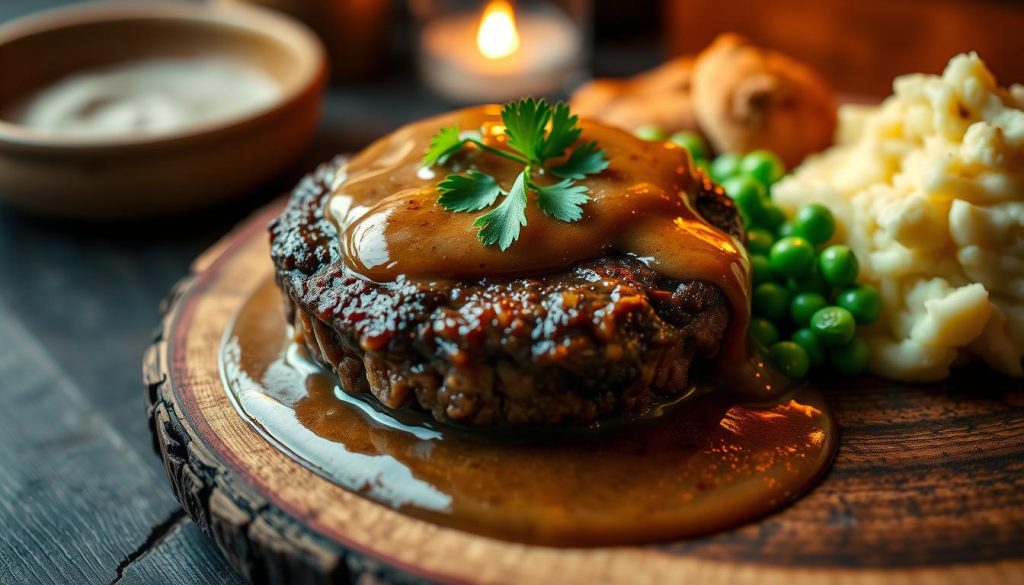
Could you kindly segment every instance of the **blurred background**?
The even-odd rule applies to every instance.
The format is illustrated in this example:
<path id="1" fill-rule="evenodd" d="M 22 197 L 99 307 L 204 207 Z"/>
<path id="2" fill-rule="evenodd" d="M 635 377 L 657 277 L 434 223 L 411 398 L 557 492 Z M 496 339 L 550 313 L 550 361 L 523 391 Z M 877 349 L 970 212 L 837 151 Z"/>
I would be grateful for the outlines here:
<path id="1" fill-rule="evenodd" d="M 216 5 L 256 4 L 305 22 L 320 40 L 331 63 L 328 76 L 310 77 L 309 136 L 291 137 L 287 155 L 271 166 L 225 147 L 192 153 L 196 167 L 131 175 L 148 146 L 94 149 L 72 164 L 60 158 L 72 150 L 55 135 L 43 140 L 11 121 L 0 121 L 0 200 L 20 198 L 18 207 L 0 204 L 0 387 L 6 401 L 0 419 L 0 494 L 14 494 L 45 518 L 24 524 L 20 512 L 0 505 L 0 527 L 21 526 L 38 554 L 16 554 L 0 545 L 0 582 L 6 574 L 40 575 L 59 566 L 65 583 L 109 582 L 143 554 L 154 561 L 135 575 L 135 582 L 239 582 L 212 545 L 184 515 L 168 489 L 160 460 L 152 451 L 139 371 L 141 358 L 159 318 L 158 304 L 187 272 L 193 259 L 256 209 L 279 198 L 308 170 L 337 153 L 351 152 L 400 125 L 471 101 L 496 100 L 529 87 L 531 93 L 563 98 L 588 78 L 635 75 L 674 56 L 699 52 L 721 32 L 733 31 L 809 64 L 845 98 L 872 102 L 890 93 L 893 76 L 917 71 L 938 73 L 957 52 L 977 50 L 1004 84 L 1024 81 L 1024 2 L 1013 0 L 593 0 L 522 1 L 443 0 L 217 0 Z M 175 181 L 170 198 L 203 188 L 221 172 L 262 177 L 220 197 L 144 218 L 85 213 L 104 203 L 100 178 L 119 178 L 129 202 L 156 202 L 152 188 Z M 19 79 L 33 79 L 35 51 L 3 53 L 20 26 L 13 20 L 43 10 L 79 3 L 72 0 L 0 0 L 0 97 L 27 91 Z M 71 59 L 95 49 L 127 46 L 124 36 L 108 35 L 47 48 L 48 59 Z M 519 28 L 510 32 L 507 13 L 514 4 Z M 168 45 L 180 53 L 192 50 L 188 39 Z"/>
<path id="2" fill-rule="evenodd" d="M 814 66 L 841 92 L 885 96 L 895 75 L 917 71 L 937 71 L 957 52 L 977 50 L 1002 81 L 1024 80 L 1024 60 L 1018 58 L 1023 46 L 1018 34 L 1024 25 L 1024 3 L 1017 0 L 827 0 L 779 0 L 771 3 L 748 0 L 593 0 L 592 5 L 594 50 L 589 65 L 597 76 L 632 74 L 670 55 L 697 53 L 721 32 L 732 31 L 746 35 L 759 45 L 778 49 Z M 325 41 L 337 73 L 341 78 L 382 80 L 413 68 L 415 57 L 416 14 L 435 2 L 420 0 L 219 0 L 223 2 L 249 2 L 289 13 L 310 24 Z M 79 0 L 3 0 L 0 4 L 0 19 L 6 20 L 48 8 L 72 4 Z"/>
<path id="3" fill-rule="evenodd" d="M 894 76 L 911 72 L 939 72 L 950 57 L 961 51 L 977 50 L 1004 84 L 1024 80 L 1024 60 L 1019 58 L 1022 48 L 1018 31 L 1024 29 L 1024 3 L 1017 0 L 890 0 L 886 1 L 830 0 L 779 0 L 771 3 L 752 0 L 560 0 L 546 3 L 524 0 L 519 4 L 552 4 L 567 12 L 582 36 L 577 67 L 552 94 L 565 95 L 589 76 L 626 76 L 648 69 L 672 56 L 697 53 L 721 32 L 734 31 L 749 37 L 755 44 L 781 51 L 814 67 L 842 95 L 877 99 L 889 94 Z M 423 29 L 441 14 L 478 9 L 487 3 L 479 0 L 213 0 L 212 4 L 255 4 L 288 14 L 308 24 L 323 41 L 332 65 L 324 120 L 313 161 L 340 149 L 355 149 L 393 125 L 457 106 L 460 101 L 433 88 L 429 74 L 423 75 Z M 0 4 L 0 23 L 49 8 L 77 4 L 80 0 L 3 0 Z"/>
<path id="4" fill-rule="evenodd" d="M 722 32 L 740 32 L 756 45 L 781 52 L 814 68 L 842 100 L 873 102 L 889 94 L 894 76 L 914 72 L 939 73 L 952 55 L 977 50 L 1004 86 L 1024 79 L 1024 63 L 1017 31 L 1024 29 L 1024 2 L 1013 0 L 890 0 L 885 2 L 846 0 L 779 0 L 772 3 L 738 0 L 427 0 L 178 0 L 179 5 L 225 8 L 256 6 L 303 22 L 322 43 L 330 67 L 325 87 L 312 90 L 323 96 L 314 133 L 293 139 L 276 160 L 257 162 L 263 173 L 252 174 L 249 182 L 226 175 L 218 193 L 194 195 L 201 209 L 226 198 L 245 194 L 246 205 L 229 209 L 250 209 L 286 190 L 305 170 L 339 152 L 352 152 L 401 124 L 470 103 L 498 102 L 526 94 L 565 98 L 592 78 L 633 76 L 676 56 L 697 54 Z M 0 63 L 17 74 L 0 78 L 0 99 L 11 102 L 67 75 L 81 65 L 48 64 L 50 71 L 20 54 Z M 9 188 L 0 180 L 0 200 L 12 200 L 45 216 L 61 215 L 60 191 L 87 183 L 76 179 L 44 188 L 35 176 Z M 87 4 L 78 0 L 0 0 L 0 22 L 8 32 L 19 29 L 16 18 L 56 8 Z M 71 46 L 50 47 L 48 60 L 74 59 L 76 42 L 85 48 L 104 45 L 108 53 L 121 50 L 111 42 L 71 41 Z M 163 43 L 179 54 L 199 51 L 186 39 Z M 17 131 L 18 122 L 4 127 L 9 109 L 0 112 L 0 156 L 5 142 L 4 129 Z M 168 215 L 155 204 L 168 196 L 153 196 L 150 216 Z M 95 208 L 97 217 L 118 216 L 117 210 Z M 122 0 L 121 4 L 147 5 L 158 2 Z M 198 184 L 213 186 L 210 170 Z M 123 216 L 137 216 L 139 210 L 125 206 Z M 48 205 L 35 204 L 45 196 L 59 201 Z M 223 218 L 224 207 L 204 217 Z M 113 193 L 106 199 L 108 208 L 117 205 Z M 587 116 L 595 110 L 573 103 Z M 182 202 L 179 211 L 198 208 Z M 105 54 L 98 63 L 117 59 Z M 681 77 L 672 83 L 689 83 Z"/>

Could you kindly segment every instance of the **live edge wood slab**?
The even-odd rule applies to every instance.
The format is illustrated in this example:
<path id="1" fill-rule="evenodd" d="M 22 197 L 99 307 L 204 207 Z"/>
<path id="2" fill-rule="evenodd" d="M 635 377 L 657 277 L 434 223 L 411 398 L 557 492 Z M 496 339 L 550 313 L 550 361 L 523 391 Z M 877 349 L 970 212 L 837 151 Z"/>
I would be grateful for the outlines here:
<path id="1" fill-rule="evenodd" d="M 640 547 L 549 548 L 509 543 L 432 525 L 360 498 L 314 473 L 271 445 L 237 413 L 222 386 L 218 358 L 223 332 L 242 301 L 272 274 L 264 226 L 280 207 L 272 205 L 195 261 L 194 274 L 178 285 L 165 305 L 163 323 L 143 361 L 155 449 L 163 459 L 174 494 L 198 526 L 213 538 L 237 571 L 255 583 L 363 583 L 476 582 L 801 584 L 806 583 L 869 584 L 888 582 L 941 583 L 1024 583 L 1024 382 L 994 376 L 981 369 L 966 371 L 942 385 L 903 386 L 872 379 L 816 381 L 826 391 L 842 430 L 839 450 L 833 469 L 809 495 L 782 511 L 757 522 L 705 538 Z"/>

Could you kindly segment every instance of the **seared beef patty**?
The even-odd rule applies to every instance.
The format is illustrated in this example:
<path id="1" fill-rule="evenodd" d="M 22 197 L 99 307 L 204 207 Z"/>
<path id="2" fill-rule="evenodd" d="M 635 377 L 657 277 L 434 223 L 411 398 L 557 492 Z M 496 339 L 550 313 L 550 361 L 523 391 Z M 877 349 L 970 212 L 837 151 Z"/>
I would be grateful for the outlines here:
<path id="1" fill-rule="evenodd" d="M 686 391 L 693 358 L 711 358 L 717 352 L 731 313 L 725 295 L 714 285 L 699 281 L 677 281 L 663 277 L 634 258 L 614 254 L 582 262 L 561 273 L 521 278 L 490 278 L 459 282 L 445 280 L 374 283 L 349 270 L 341 259 L 337 228 L 323 213 L 338 159 L 322 166 L 298 184 L 284 213 L 270 225 L 273 260 L 288 315 L 311 354 L 338 374 L 342 388 L 351 393 L 371 393 L 388 408 L 413 407 L 429 411 L 437 420 L 477 425 L 587 423 L 610 413 L 644 413 L 658 402 Z M 742 238 L 742 224 L 731 201 L 709 183 L 695 201 L 697 209 L 720 228 Z"/>

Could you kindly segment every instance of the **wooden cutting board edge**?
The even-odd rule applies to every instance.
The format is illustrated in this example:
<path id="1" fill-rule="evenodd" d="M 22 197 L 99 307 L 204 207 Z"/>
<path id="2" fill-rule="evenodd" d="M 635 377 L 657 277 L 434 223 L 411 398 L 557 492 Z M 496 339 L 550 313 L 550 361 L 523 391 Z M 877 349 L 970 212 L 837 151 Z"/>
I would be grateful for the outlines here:
<path id="1" fill-rule="evenodd" d="M 212 537 L 235 569 L 254 583 L 379 583 L 556 581 L 560 583 L 666 582 L 799 585 L 805 583 L 866 584 L 901 582 L 946 584 L 1024 582 L 1024 560 L 1017 559 L 975 564 L 897 568 L 806 567 L 741 563 L 664 554 L 647 548 L 569 549 L 534 547 L 500 541 L 429 525 L 344 491 L 277 451 L 238 415 L 221 387 L 217 360 L 223 327 L 245 294 L 245 274 L 259 272 L 242 268 L 230 294 L 204 309 L 219 314 L 221 322 L 206 321 L 209 330 L 182 354 L 171 351 L 183 312 L 196 312 L 195 298 L 208 292 L 210 276 L 235 259 L 241 246 L 265 233 L 266 222 L 280 209 L 279 201 L 262 210 L 197 259 L 191 275 L 180 282 L 162 306 L 163 321 L 144 357 L 144 375 L 155 451 L 162 457 L 174 494 L 197 525 Z M 269 492 L 259 471 L 239 472 L 240 459 L 258 455 L 290 463 L 294 480 L 303 489 L 324 490 L 326 497 L 310 497 L 304 510 L 282 508 L 280 494 Z M 224 451 L 210 440 L 210 416 L 198 421 L 189 410 L 199 403 L 181 400 L 184 387 L 203 386 L 201 405 L 215 410 L 214 424 L 226 425 L 239 435 L 235 450 Z M 358 508 L 369 514 L 371 528 L 356 522 L 348 527 L 366 529 L 347 538 L 331 538 L 323 527 L 338 520 L 325 517 L 324 509 L 341 505 Z M 175 379 L 173 361 L 202 355 L 206 378 Z M 388 547 L 407 545 L 417 541 L 425 550 L 395 550 Z M 283 497 L 296 497 L 294 489 Z"/>

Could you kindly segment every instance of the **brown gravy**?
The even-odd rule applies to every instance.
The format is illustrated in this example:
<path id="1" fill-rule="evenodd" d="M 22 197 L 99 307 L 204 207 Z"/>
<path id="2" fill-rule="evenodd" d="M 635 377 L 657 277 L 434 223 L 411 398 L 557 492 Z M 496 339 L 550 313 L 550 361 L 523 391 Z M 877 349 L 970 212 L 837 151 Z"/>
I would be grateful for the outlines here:
<path id="1" fill-rule="evenodd" d="M 721 393 L 695 394 L 662 415 L 620 426 L 610 420 L 595 428 L 556 431 L 533 429 L 487 435 L 442 427 L 408 413 L 388 414 L 339 390 L 335 377 L 310 363 L 296 344 L 290 343 L 277 289 L 268 281 L 243 305 L 225 339 L 220 362 L 226 385 L 242 415 L 262 433 L 313 470 L 346 488 L 383 505 L 444 525 L 500 538 L 533 543 L 563 545 L 628 544 L 691 536 L 732 527 L 780 508 L 811 487 L 828 466 L 836 446 L 836 426 L 819 394 L 804 388 L 762 408 L 730 404 Z"/>
<path id="2" fill-rule="evenodd" d="M 368 146 L 338 171 L 327 211 L 338 227 L 344 260 L 354 271 L 376 281 L 447 278 L 465 280 L 483 277 L 522 276 L 555 271 L 615 251 L 636 256 L 660 273 L 678 280 L 701 280 L 715 284 L 728 298 L 733 312 L 720 357 L 719 382 L 748 396 L 766 400 L 784 393 L 789 382 L 765 365 L 747 345 L 746 334 L 749 317 L 750 265 L 742 245 L 698 214 L 686 195 L 703 188 L 704 177 L 696 172 L 686 151 L 670 143 L 646 142 L 618 129 L 582 119 L 581 141 L 597 141 L 609 159 L 608 170 L 580 181 L 589 188 L 590 202 L 583 206 L 584 218 L 571 224 L 548 218 L 531 202 L 526 211 L 528 223 L 517 242 L 505 251 L 482 245 L 472 224 L 482 213 L 452 213 L 437 205 L 437 185 L 445 175 L 474 168 L 492 175 L 507 189 L 522 169 L 519 164 L 472 147 L 452 158 L 444 167 L 423 168 L 421 161 L 433 135 L 446 126 L 458 125 L 461 130 L 480 130 L 483 142 L 498 149 L 507 149 L 499 106 L 482 106 L 449 113 L 406 126 Z M 539 183 L 552 179 L 534 176 Z"/>

